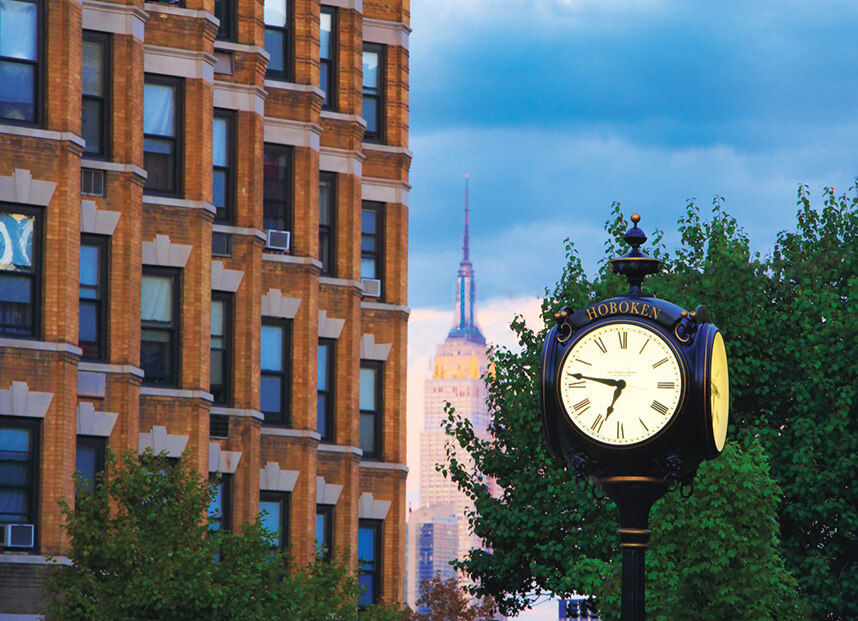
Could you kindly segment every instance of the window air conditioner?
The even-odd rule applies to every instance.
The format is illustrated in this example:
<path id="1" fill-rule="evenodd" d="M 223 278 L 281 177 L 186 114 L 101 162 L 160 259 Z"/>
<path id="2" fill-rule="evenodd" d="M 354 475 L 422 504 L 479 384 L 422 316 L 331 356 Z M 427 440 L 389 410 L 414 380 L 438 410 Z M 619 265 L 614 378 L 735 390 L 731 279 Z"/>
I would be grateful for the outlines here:
<path id="1" fill-rule="evenodd" d="M 266 247 L 270 249 L 286 251 L 290 250 L 290 231 L 285 231 L 272 229 L 267 231 L 267 240 Z"/>
<path id="2" fill-rule="evenodd" d="M 375 297 L 377 298 L 381 296 L 381 279 L 369 279 L 365 278 L 361 280 L 364 291 L 363 295 L 367 297 Z"/>
<path id="3" fill-rule="evenodd" d="M 3 534 L 0 538 L 3 547 L 8 548 L 34 548 L 34 525 L 30 524 L 7 524 L 1 528 Z"/>

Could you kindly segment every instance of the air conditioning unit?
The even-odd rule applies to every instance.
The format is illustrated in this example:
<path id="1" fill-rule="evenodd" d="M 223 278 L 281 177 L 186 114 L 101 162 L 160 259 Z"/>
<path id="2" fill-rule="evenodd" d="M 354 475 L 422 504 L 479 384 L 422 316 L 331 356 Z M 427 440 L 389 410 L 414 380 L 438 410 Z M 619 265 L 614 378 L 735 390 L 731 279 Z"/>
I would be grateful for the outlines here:
<path id="1" fill-rule="evenodd" d="M 269 249 L 285 251 L 290 250 L 290 231 L 285 231 L 272 229 L 267 231 L 267 240 L 266 247 Z"/>
<path id="2" fill-rule="evenodd" d="M 0 539 L 0 545 L 6 548 L 34 548 L 34 525 L 30 524 L 6 524 L 0 528 L 2 532 Z"/>
<path id="3" fill-rule="evenodd" d="M 361 280 L 364 291 L 363 295 L 367 297 L 375 297 L 377 298 L 381 296 L 381 280 L 377 279 L 369 279 L 365 278 Z"/>

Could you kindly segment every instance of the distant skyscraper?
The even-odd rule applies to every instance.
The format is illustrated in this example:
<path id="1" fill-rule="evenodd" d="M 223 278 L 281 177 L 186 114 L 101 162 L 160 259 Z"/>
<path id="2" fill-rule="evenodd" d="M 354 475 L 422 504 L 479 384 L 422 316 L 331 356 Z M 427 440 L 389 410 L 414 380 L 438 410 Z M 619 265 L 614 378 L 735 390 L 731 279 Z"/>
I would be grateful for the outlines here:
<path id="1" fill-rule="evenodd" d="M 428 571 L 430 576 L 456 558 L 461 558 L 469 549 L 480 546 L 480 540 L 470 534 L 465 513 L 473 504 L 460 492 L 455 484 L 436 471 L 436 464 L 445 462 L 445 444 L 447 440 L 442 424 L 445 417 L 444 406 L 449 401 L 459 415 L 470 419 L 478 436 L 486 436 L 490 416 L 486 404 L 487 391 L 484 379 L 488 366 L 485 338 L 476 323 L 475 311 L 476 289 L 473 266 L 469 258 L 469 217 L 467 175 L 466 175 L 463 253 L 457 276 L 455 318 L 447 339 L 437 347 L 432 376 L 425 381 L 424 427 L 421 436 L 420 509 L 409 516 L 408 602 L 413 606 L 418 596 L 419 579 Z M 434 546 L 432 571 L 425 562 L 419 567 L 420 559 L 425 557 L 425 550 L 420 554 L 412 553 L 412 537 L 423 532 L 423 549 L 428 541 L 428 532 L 439 541 L 439 535 L 450 518 L 455 519 L 458 533 L 456 545 L 451 547 L 445 533 L 442 544 Z"/>

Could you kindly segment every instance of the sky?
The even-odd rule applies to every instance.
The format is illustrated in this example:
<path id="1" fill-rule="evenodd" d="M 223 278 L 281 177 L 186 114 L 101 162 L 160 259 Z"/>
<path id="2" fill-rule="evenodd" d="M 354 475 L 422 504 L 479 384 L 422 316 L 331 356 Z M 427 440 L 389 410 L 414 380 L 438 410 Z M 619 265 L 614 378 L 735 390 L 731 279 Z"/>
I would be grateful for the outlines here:
<path id="1" fill-rule="evenodd" d="M 564 262 L 564 237 L 573 240 L 587 269 L 593 270 L 607 240 L 603 225 L 615 200 L 627 215 L 641 213 L 643 230 L 664 229 L 669 244 L 689 198 L 706 208 L 717 194 L 747 232 L 755 249 L 766 253 L 781 230 L 794 228 L 797 186 L 804 182 L 818 202 L 826 185 L 847 193 L 858 175 L 858 6 L 854 0 L 722 0 L 716 3 L 697 0 L 411 0 L 410 75 L 410 148 L 414 155 L 411 171 L 409 259 L 409 468 L 418 470 L 423 388 L 432 356 L 452 324 L 456 272 L 461 256 L 465 172 L 470 175 L 471 253 L 478 287 L 477 318 L 488 340 L 514 346 L 506 327 L 516 312 L 535 318 L 541 293 L 558 279 Z M 417 501 L 417 476 L 408 481 L 408 500 Z M 549 613 L 519 617 L 525 619 L 556 618 L 556 603 Z"/>

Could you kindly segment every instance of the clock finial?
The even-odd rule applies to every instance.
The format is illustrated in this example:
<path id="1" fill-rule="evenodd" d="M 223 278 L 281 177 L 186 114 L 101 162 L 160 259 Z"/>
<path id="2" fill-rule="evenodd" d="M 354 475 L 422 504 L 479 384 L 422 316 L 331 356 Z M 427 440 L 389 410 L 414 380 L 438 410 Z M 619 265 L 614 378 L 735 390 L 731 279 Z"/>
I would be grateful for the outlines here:
<path id="1" fill-rule="evenodd" d="M 611 260 L 614 273 L 625 275 L 630 285 L 627 295 L 636 296 L 643 295 L 641 287 L 644 278 L 650 274 L 657 273 L 662 262 L 641 252 L 640 246 L 647 241 L 647 237 L 643 230 L 637 226 L 641 219 L 640 214 L 634 213 L 630 219 L 633 225 L 625 234 L 624 239 L 631 247 L 630 251 L 624 255 Z"/>

